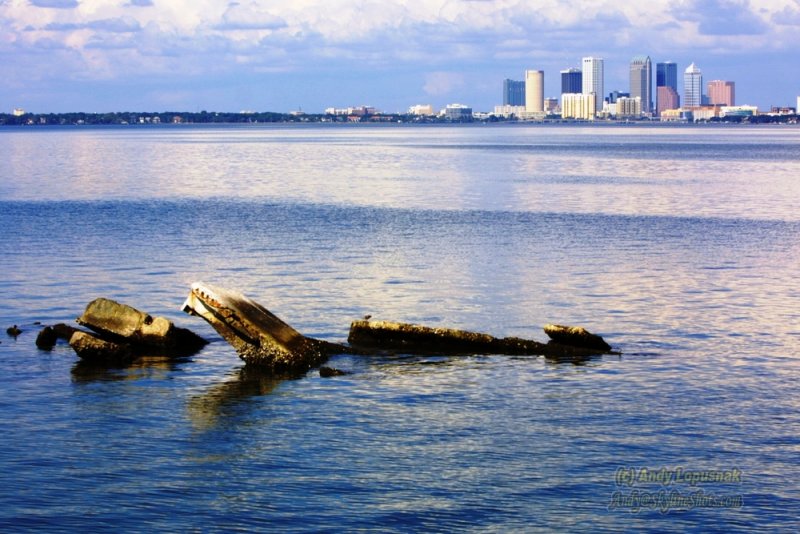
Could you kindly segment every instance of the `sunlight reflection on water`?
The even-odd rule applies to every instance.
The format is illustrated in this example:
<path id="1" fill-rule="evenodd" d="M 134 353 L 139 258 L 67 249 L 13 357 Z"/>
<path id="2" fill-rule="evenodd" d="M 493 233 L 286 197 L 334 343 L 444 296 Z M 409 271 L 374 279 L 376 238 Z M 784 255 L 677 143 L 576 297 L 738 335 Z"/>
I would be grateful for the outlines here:
<path id="1" fill-rule="evenodd" d="M 799 140 L 797 130 L 653 128 L 192 128 L 0 131 L 0 144 L 8 156 L 0 161 L 0 185 L 0 224 L 14 236 L 0 241 L 4 325 L 23 324 L 24 335 L 0 342 L 1 436 L 0 529 L 190 530 L 219 529 L 434 531 L 633 530 L 761 528 L 794 531 L 800 424 L 795 392 L 800 348 L 800 225 L 796 211 L 798 162 L 787 155 Z M 279 381 L 242 366 L 232 349 L 205 324 L 178 311 L 191 282 L 198 280 L 232 286 L 265 305 L 305 334 L 343 342 L 350 321 L 363 315 L 541 339 L 545 322 L 579 323 L 603 335 L 624 354 L 574 363 L 501 356 L 338 356 L 329 363 L 354 374 L 325 380 L 314 371 L 298 380 Z M 64 345 L 47 354 L 34 349 L 35 322 L 69 322 L 96 296 L 111 297 L 174 320 L 213 340 L 202 352 L 186 361 L 152 361 L 119 369 L 86 367 Z M 706 488 L 745 494 L 743 510 L 704 509 L 681 513 L 609 511 L 615 471 L 620 465 L 722 469 L 737 465 L 747 476 L 742 486 Z M 743 144 L 756 156 L 741 159 Z"/>

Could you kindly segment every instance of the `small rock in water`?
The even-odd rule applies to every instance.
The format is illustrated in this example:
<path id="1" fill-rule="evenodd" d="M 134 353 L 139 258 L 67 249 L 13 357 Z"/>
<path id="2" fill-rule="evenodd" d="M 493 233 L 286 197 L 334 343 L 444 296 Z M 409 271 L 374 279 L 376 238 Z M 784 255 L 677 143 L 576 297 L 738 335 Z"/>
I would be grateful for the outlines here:
<path id="1" fill-rule="evenodd" d="M 47 326 L 38 333 L 35 343 L 37 347 L 42 350 L 51 350 L 55 346 L 58 336 L 51 326 Z"/>
<path id="2" fill-rule="evenodd" d="M 321 377 L 328 377 L 341 376 L 351 374 L 350 372 L 345 371 L 330 367 L 324 366 L 319 368 L 319 373 Z"/>
<path id="3" fill-rule="evenodd" d="M 53 349 L 56 343 L 59 338 L 68 341 L 72 335 L 77 329 L 63 323 L 60 323 L 52 326 L 47 326 L 41 330 L 37 336 L 36 343 L 37 348 L 44 350 L 49 350 Z"/>
<path id="4" fill-rule="evenodd" d="M 17 325 L 13 325 L 12 327 L 7 328 L 6 332 L 9 336 L 17 338 L 15 337 L 19 336 L 22 332 L 21 328 L 20 330 Z"/>
<path id="5" fill-rule="evenodd" d="M 548 324 L 544 326 L 544 331 L 554 342 L 571 346 L 604 351 L 610 351 L 611 347 L 600 335 L 593 334 L 581 327 L 577 327 L 552 324 Z"/>
<path id="6" fill-rule="evenodd" d="M 117 363 L 121 364 L 128 363 L 133 360 L 134 356 L 132 348 L 126 344 L 120 344 L 104 340 L 86 332 L 76 330 L 70 338 L 69 343 L 79 357 L 86 361 L 90 361 L 98 363 Z"/>

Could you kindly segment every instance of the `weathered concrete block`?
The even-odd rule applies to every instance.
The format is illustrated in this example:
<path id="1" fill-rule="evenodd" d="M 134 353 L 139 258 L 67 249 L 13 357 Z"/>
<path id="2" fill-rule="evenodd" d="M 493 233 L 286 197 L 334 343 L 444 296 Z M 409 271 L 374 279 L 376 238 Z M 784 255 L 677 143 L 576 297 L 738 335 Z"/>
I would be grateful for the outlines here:
<path id="1" fill-rule="evenodd" d="M 76 330 L 70 338 L 69 343 L 81 359 L 88 361 L 100 363 L 112 363 L 123 364 L 128 363 L 134 359 L 134 351 L 130 345 L 107 341 L 86 332 Z"/>
<path id="2" fill-rule="evenodd" d="M 597 350 L 606 352 L 611 351 L 611 347 L 601 336 L 593 334 L 581 327 L 577 327 L 551 324 L 544 325 L 544 332 L 555 342 L 561 344 L 571 346 Z"/>
<path id="3" fill-rule="evenodd" d="M 161 348 L 188 353 L 193 353 L 206 344 L 205 340 L 186 329 L 175 327 L 173 323 L 164 317 L 155 317 L 124 304 L 106 298 L 99 298 L 89 303 L 82 316 L 77 319 L 78 323 L 111 340 L 127 343 L 139 347 L 148 347 Z"/>

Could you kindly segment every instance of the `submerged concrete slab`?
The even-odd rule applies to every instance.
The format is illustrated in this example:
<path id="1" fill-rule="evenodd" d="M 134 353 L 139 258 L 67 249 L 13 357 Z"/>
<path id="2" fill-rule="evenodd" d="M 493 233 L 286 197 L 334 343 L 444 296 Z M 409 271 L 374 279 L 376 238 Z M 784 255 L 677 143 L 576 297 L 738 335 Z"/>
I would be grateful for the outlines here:
<path id="1" fill-rule="evenodd" d="M 325 362 L 331 354 L 351 352 L 349 347 L 304 336 L 261 305 L 240 293 L 201 282 L 192 284 L 190 293 L 181 309 L 187 313 L 203 317 L 227 341 L 235 348 L 241 359 L 248 363 L 277 374 L 300 374 Z"/>

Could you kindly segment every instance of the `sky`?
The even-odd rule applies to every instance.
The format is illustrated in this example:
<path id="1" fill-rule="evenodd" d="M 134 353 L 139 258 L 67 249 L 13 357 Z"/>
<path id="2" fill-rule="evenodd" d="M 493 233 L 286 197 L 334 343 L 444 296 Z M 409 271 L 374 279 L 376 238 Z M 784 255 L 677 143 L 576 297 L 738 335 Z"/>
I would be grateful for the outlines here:
<path id="1" fill-rule="evenodd" d="M 736 104 L 795 106 L 800 90 L 800 0 L 650 0 L 638 3 L 607 0 L 0 0 L 0 113 L 20 107 L 32 113 L 139 111 L 291 111 L 322 112 L 325 108 L 370 105 L 386 112 L 404 111 L 415 104 L 432 104 L 437 110 L 450 103 L 462 103 L 482 112 L 502 103 L 503 79 L 523 80 L 525 69 L 545 71 L 545 96 L 560 96 L 560 70 L 579 66 L 584 55 L 605 59 L 605 92 L 629 90 L 629 61 L 636 55 L 649 55 L 653 63 L 675 60 L 681 73 L 692 61 L 702 70 L 704 83 L 718 79 L 736 82 Z"/>

